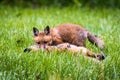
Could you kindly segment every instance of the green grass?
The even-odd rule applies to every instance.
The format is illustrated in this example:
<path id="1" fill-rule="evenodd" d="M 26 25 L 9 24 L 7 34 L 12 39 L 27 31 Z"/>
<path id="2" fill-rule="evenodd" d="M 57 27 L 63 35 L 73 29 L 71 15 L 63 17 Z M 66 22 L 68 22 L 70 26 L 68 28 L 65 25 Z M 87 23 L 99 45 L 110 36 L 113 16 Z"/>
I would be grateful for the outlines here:
<path id="1" fill-rule="evenodd" d="M 120 10 L 118 9 L 100 9 L 94 8 L 96 9 L 82 8 L 74 8 L 70 7 L 62 8 L 49 7 L 51 8 L 42 7 L 37 9 L 25 8 L 25 9 L 17 7 L 12 7 L 0 6 L 0 80 L 32 80 L 36 79 L 45 80 L 120 80 Z M 34 44 L 33 40 L 33 36 L 32 29 L 34 26 L 40 29 L 41 30 L 43 30 L 46 25 L 53 27 L 63 23 L 71 23 L 78 24 L 83 26 L 87 29 L 95 34 L 96 34 L 104 40 L 105 44 L 105 48 L 103 52 L 107 55 L 106 59 L 100 63 L 96 63 L 92 61 L 90 61 L 82 56 L 76 56 L 72 54 L 67 54 L 70 52 L 57 52 L 55 51 L 48 53 L 40 51 L 35 52 L 25 53 L 23 52 L 24 48 Z M 101 52 L 101 51 L 87 41 L 87 48 L 97 53 Z"/>

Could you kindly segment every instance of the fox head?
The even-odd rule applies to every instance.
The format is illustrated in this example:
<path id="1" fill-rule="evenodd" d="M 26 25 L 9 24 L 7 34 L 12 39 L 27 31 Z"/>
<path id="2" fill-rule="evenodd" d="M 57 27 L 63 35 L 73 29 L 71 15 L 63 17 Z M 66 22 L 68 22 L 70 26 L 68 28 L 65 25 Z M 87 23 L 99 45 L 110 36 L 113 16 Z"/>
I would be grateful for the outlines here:
<path id="1" fill-rule="evenodd" d="M 36 44 L 40 46 L 40 48 L 44 48 L 48 45 L 51 45 L 52 43 L 52 38 L 50 34 L 50 27 L 49 26 L 45 26 L 47 27 L 43 30 L 45 31 L 42 31 L 42 32 L 37 29 L 38 28 L 33 27 L 34 41 Z"/>

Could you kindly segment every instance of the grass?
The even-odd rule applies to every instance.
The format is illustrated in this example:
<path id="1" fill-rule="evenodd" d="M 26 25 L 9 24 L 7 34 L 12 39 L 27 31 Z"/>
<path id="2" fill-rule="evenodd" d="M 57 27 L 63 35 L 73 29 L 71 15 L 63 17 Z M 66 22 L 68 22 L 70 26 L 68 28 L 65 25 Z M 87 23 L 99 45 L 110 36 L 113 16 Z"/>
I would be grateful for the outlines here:
<path id="1" fill-rule="evenodd" d="M 19 7 L 14 7 L 0 6 L 0 79 L 3 80 L 35 80 L 33 79 L 42 80 L 120 80 L 120 48 L 120 14 L 119 16 L 120 10 L 118 9 L 102 9 L 94 8 L 96 9 L 82 8 L 67 7 L 63 8 L 51 7 L 49 8 L 43 7 L 35 9 L 27 8 L 24 9 Z M 32 31 L 33 25 L 41 30 L 43 30 L 46 25 L 53 27 L 63 23 L 71 23 L 78 24 L 83 26 L 87 29 L 95 34 L 96 34 L 104 40 L 105 44 L 105 48 L 103 52 L 107 55 L 107 58 L 103 61 L 99 63 L 95 63 L 95 62 L 89 60 L 82 56 L 76 56 L 72 54 L 67 54 L 70 52 L 59 52 L 55 51 L 48 53 L 40 51 L 35 52 L 25 53 L 23 52 L 24 48 L 34 44 L 33 39 L 33 35 Z M 100 53 L 101 51 L 87 41 L 87 48 L 97 53 Z"/>

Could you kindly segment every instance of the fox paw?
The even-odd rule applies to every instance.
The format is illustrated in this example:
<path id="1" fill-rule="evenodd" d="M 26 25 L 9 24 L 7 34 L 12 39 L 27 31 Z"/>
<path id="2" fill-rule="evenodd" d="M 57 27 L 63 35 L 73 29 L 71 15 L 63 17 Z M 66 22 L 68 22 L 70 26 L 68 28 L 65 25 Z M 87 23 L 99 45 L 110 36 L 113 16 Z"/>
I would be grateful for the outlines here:
<path id="1" fill-rule="evenodd" d="M 24 52 L 30 52 L 32 50 L 30 48 L 26 48 L 25 47 Z"/>
<path id="2" fill-rule="evenodd" d="M 106 55 L 102 54 L 98 54 L 96 55 L 95 55 L 98 60 L 104 60 L 106 57 Z"/>

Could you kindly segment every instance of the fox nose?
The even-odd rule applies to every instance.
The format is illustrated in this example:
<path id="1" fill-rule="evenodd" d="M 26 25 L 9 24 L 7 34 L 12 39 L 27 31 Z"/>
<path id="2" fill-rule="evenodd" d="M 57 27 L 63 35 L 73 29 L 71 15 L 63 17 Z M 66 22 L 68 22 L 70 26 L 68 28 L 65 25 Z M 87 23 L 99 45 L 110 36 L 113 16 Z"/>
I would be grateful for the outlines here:
<path id="1" fill-rule="evenodd" d="M 44 44 L 43 48 L 45 49 L 46 47 Z"/>

